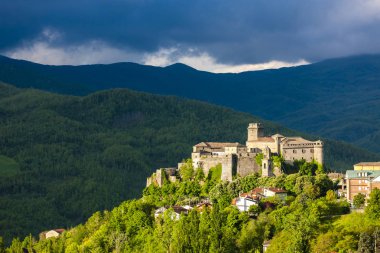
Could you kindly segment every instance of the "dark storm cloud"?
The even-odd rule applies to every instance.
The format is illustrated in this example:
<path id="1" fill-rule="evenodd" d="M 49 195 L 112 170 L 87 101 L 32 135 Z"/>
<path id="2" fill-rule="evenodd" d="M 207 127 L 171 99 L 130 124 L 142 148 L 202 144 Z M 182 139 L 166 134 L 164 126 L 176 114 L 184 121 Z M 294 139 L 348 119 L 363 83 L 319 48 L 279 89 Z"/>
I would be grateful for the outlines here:
<path id="1" fill-rule="evenodd" d="M 5 51 L 28 43 L 39 37 L 44 29 L 52 29 L 61 33 L 60 40 L 53 41 L 61 46 L 79 45 L 94 40 L 102 41 L 114 47 L 143 53 L 156 51 L 162 48 L 193 48 L 208 53 L 221 62 L 236 64 L 262 62 L 276 59 L 290 61 L 301 59 L 313 61 L 331 57 L 363 53 L 376 53 L 380 51 L 380 6 L 379 1 L 362 1 L 346 0 L 334 1 L 320 0 L 316 1 L 292 0 L 283 1 L 267 0 L 239 0 L 235 1 L 213 0 L 208 1 L 204 0 L 182 1 L 178 0 L 151 0 L 117 1 L 101 0 L 81 1 L 77 0 L 49 1 L 3 0 L 0 4 L 0 51 Z"/>

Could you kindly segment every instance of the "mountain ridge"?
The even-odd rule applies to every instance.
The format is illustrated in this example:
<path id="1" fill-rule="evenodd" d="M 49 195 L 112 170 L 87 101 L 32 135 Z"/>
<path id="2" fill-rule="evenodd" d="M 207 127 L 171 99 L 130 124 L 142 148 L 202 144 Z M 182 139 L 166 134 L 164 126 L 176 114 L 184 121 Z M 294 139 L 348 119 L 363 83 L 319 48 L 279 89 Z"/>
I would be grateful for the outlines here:
<path id="1" fill-rule="evenodd" d="M 85 95 L 95 91 L 116 88 L 127 88 L 135 90 L 164 95 L 174 95 L 186 98 L 194 99 L 230 107 L 236 110 L 248 112 L 298 130 L 311 133 L 329 138 L 343 140 L 375 152 L 380 152 L 380 55 L 363 55 L 327 60 L 307 65 L 286 68 L 246 72 L 235 74 L 217 74 L 196 70 L 181 64 L 176 64 L 166 67 L 159 67 L 147 66 L 131 63 L 122 63 L 99 65 L 69 66 L 46 66 L 23 61 L 17 61 L 4 57 L 0 64 L 0 80 L 23 88 L 30 87 L 64 94 L 79 95 Z"/>
<path id="2" fill-rule="evenodd" d="M 190 155 L 192 146 L 201 141 L 229 141 L 245 143 L 248 122 L 263 122 L 267 134 L 279 132 L 285 135 L 299 135 L 312 139 L 317 138 L 291 130 L 249 114 L 200 101 L 189 100 L 173 96 L 163 96 L 123 89 L 100 91 L 83 97 L 63 95 L 32 89 L 22 89 L 0 83 L 0 155 L 4 156 L 6 161 L 14 161 L 6 174 L 0 174 L 0 206 L 5 208 L 0 210 L 0 229 L 6 240 L 16 236 L 25 236 L 30 233 L 35 234 L 49 227 L 70 227 L 83 221 L 96 211 L 113 207 L 124 200 L 136 197 L 145 184 L 146 179 L 156 168 L 172 166 Z M 349 144 L 335 141 L 325 140 L 326 164 L 334 170 L 343 170 L 351 168 L 352 164 L 365 160 L 380 160 L 380 156 Z"/>

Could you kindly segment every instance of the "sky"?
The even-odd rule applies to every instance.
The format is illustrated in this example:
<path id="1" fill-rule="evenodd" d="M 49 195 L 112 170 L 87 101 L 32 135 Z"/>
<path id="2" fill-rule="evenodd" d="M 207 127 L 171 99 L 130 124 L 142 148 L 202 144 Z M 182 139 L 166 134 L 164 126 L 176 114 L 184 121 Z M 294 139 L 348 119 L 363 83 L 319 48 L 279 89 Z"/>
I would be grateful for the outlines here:
<path id="1" fill-rule="evenodd" d="M 180 62 L 200 70 L 220 73 L 225 72 L 237 72 L 302 65 L 327 59 L 362 54 L 373 54 L 380 53 L 380 0 L 192 0 L 39 0 L 0 0 L 0 54 L 14 58 L 28 60 L 44 64 L 59 65 L 74 65 L 122 62 L 130 62 L 158 66 L 165 66 Z"/>

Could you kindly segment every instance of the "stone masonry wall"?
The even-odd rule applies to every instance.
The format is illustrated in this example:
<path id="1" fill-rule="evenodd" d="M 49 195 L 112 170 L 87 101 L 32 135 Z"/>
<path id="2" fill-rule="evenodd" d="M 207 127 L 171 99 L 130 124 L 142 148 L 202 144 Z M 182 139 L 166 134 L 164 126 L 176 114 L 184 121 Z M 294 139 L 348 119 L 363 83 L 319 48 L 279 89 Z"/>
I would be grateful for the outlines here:
<path id="1" fill-rule="evenodd" d="M 237 175 L 243 177 L 256 172 L 259 172 L 261 168 L 256 162 L 255 158 L 256 154 L 252 154 L 246 153 L 248 154 L 241 154 L 241 155 L 237 157 Z"/>

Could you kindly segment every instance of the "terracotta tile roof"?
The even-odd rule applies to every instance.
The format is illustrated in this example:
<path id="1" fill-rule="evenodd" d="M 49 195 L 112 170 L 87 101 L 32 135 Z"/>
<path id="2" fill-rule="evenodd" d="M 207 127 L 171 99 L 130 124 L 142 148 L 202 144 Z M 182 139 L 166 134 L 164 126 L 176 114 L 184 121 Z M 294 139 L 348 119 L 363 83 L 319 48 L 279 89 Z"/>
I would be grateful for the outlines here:
<path id="1" fill-rule="evenodd" d="M 197 144 L 196 143 L 195 147 L 205 147 L 216 148 L 233 147 L 242 147 L 243 145 L 237 142 L 232 143 L 228 142 L 202 142 Z"/>
<path id="2" fill-rule="evenodd" d="M 269 190 L 276 193 L 287 193 L 287 191 L 280 188 L 268 187 L 270 188 L 266 188 Z"/>
<path id="3" fill-rule="evenodd" d="M 175 212 L 179 214 L 183 213 L 187 213 L 188 211 L 188 210 L 181 206 L 172 206 L 172 208 L 174 211 Z"/>
<path id="4" fill-rule="evenodd" d="M 305 139 L 301 137 L 285 137 L 282 141 L 283 144 L 292 145 L 313 145 L 317 143 L 323 144 L 323 142 L 321 140 L 311 141 Z"/>
<path id="5" fill-rule="evenodd" d="M 263 142 L 275 142 L 275 140 L 271 137 L 260 137 L 259 136 L 258 141 Z"/>
<path id="6" fill-rule="evenodd" d="M 61 228 L 59 229 L 55 229 L 53 230 L 60 234 L 64 232 L 66 230 Z"/>
<path id="7" fill-rule="evenodd" d="M 252 195 L 264 194 L 263 193 L 263 188 L 259 187 L 257 188 L 256 188 L 250 191 L 249 193 Z"/>
<path id="8" fill-rule="evenodd" d="M 256 188 L 248 192 L 239 194 L 239 197 L 243 197 L 252 199 L 256 200 L 261 197 L 259 196 L 263 194 L 263 188 Z"/>

